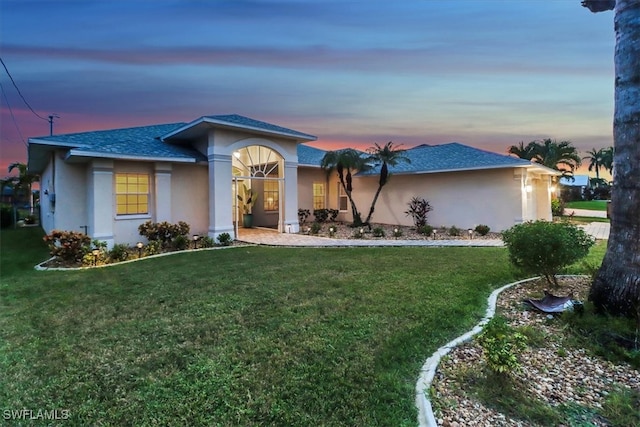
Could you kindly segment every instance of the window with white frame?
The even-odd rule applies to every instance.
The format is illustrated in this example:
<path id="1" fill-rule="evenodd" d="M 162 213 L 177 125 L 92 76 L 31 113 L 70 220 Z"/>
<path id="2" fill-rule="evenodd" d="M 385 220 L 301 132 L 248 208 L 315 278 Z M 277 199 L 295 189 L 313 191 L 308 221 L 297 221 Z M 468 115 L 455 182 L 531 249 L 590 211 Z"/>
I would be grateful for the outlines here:
<path id="1" fill-rule="evenodd" d="M 116 197 L 116 215 L 122 215 L 149 214 L 149 175 L 140 173 L 118 173 L 115 175 Z"/>
<path id="2" fill-rule="evenodd" d="M 313 210 L 320 209 L 325 209 L 325 183 L 313 183 Z"/>
<path id="3" fill-rule="evenodd" d="M 339 211 L 348 211 L 348 197 L 343 187 L 339 182 L 338 185 L 338 207 Z"/>

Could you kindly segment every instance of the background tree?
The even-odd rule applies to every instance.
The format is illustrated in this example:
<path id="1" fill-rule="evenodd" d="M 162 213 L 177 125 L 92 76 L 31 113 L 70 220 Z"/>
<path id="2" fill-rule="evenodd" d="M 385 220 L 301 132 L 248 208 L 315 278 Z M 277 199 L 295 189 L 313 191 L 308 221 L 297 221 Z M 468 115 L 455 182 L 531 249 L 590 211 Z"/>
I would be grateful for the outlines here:
<path id="1" fill-rule="evenodd" d="M 616 41 L 614 58 L 615 68 L 615 109 L 613 121 L 615 180 L 612 190 L 611 221 L 611 230 L 604 259 L 590 290 L 590 299 L 598 310 L 613 314 L 634 317 L 640 322 L 640 125 L 640 51 L 637 46 L 640 41 L 640 2 L 636 0 L 586 1 L 581 4 L 594 12 L 614 9 L 615 13 L 614 22 Z"/>
<path id="2" fill-rule="evenodd" d="M 605 169 L 613 176 L 613 168 L 614 166 L 613 161 L 614 153 L 614 149 L 613 147 L 610 147 L 603 149 L 602 158 L 602 164 Z"/>
<path id="3" fill-rule="evenodd" d="M 32 214 L 33 212 L 33 204 L 32 187 L 33 183 L 38 181 L 38 176 L 28 172 L 26 163 L 15 162 L 8 165 L 8 172 L 11 173 L 15 168 L 19 172 L 18 176 L 10 176 L 2 180 L 2 189 L 8 187 L 13 189 L 13 197 L 14 203 L 23 202 L 29 203 Z"/>
<path id="4" fill-rule="evenodd" d="M 535 161 L 547 167 L 557 170 L 562 173 L 562 177 L 573 177 L 573 173 L 581 164 L 581 160 L 577 150 L 570 141 L 562 141 L 558 142 L 555 140 L 545 139 L 537 143 L 536 152 L 534 158 Z"/>
<path id="5" fill-rule="evenodd" d="M 594 148 L 587 152 L 588 156 L 584 157 L 583 156 L 583 160 L 589 160 L 588 171 L 592 171 L 595 170 L 596 175 L 596 179 L 599 180 L 600 178 L 599 172 L 600 168 L 604 167 L 604 150 L 606 149 L 601 149 L 597 150 Z"/>
<path id="6" fill-rule="evenodd" d="M 513 145 L 508 149 L 508 153 L 516 156 L 523 159 L 529 160 L 533 160 L 536 154 L 537 146 L 536 141 L 532 141 L 525 146 L 522 141 L 517 145 Z"/>
<path id="7" fill-rule="evenodd" d="M 362 153 L 353 149 L 349 148 L 340 150 L 327 152 L 321 161 L 321 168 L 329 174 L 335 170 L 338 175 L 339 181 L 349 201 L 351 208 L 353 220 L 353 225 L 357 227 L 363 224 L 360 214 L 352 197 L 353 186 L 352 185 L 352 176 L 355 172 L 365 170 L 369 168 L 365 158 Z"/>
<path id="8" fill-rule="evenodd" d="M 368 215 L 364 222 L 366 224 L 370 226 L 370 222 L 380 193 L 382 189 L 388 182 L 390 175 L 388 168 L 389 165 L 394 166 L 401 162 L 405 162 L 410 163 L 410 159 L 404 154 L 405 150 L 394 148 L 393 143 L 391 141 L 382 146 L 376 144 L 368 150 L 370 156 L 368 160 L 380 166 L 379 181 L 377 190 L 372 201 Z"/>

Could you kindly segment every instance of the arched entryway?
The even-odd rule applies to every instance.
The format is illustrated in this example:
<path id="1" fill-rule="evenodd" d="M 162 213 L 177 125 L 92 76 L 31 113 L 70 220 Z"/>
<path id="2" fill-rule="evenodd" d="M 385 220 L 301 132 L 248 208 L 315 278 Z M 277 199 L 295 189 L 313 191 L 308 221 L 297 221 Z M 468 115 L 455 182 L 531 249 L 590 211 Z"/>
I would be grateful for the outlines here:
<path id="1" fill-rule="evenodd" d="M 233 214 L 234 228 L 237 236 L 241 228 L 257 227 L 268 228 L 282 232 L 284 200 L 284 161 L 282 156 L 271 148 L 260 145 L 249 145 L 233 151 L 232 166 L 233 181 L 232 179 Z"/>

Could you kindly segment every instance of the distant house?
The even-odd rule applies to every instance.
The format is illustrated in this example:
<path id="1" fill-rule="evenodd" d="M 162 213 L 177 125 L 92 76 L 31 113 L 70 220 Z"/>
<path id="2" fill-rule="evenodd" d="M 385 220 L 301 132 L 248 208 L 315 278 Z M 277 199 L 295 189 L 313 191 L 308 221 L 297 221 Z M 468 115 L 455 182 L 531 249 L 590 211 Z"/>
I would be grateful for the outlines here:
<path id="1" fill-rule="evenodd" d="M 572 179 L 568 177 L 561 177 L 558 184 L 572 187 L 580 187 L 585 188 L 589 187 L 590 179 L 589 175 L 574 175 Z"/>
<path id="2" fill-rule="evenodd" d="M 252 189 L 258 196 L 252 211 L 254 226 L 271 228 L 280 232 L 295 232 L 299 230 L 298 209 L 334 208 L 339 210 L 341 220 L 351 220 L 349 207 L 335 176 L 328 176 L 319 166 L 325 151 L 304 145 L 317 137 L 308 134 L 238 115 L 202 116 L 189 123 L 178 123 L 30 138 L 28 167 L 31 173 L 40 174 L 42 227 L 48 232 L 54 229 L 85 231 L 94 239 L 106 241 L 109 246 L 118 243 L 134 243 L 139 240 L 138 226 L 148 220 L 190 223 L 192 232 L 215 237 L 226 232 L 237 238 L 242 231 L 243 203 L 237 197 L 243 184 Z M 411 218 L 403 214 L 412 196 L 426 197 L 434 208 L 429 221 L 435 225 L 454 225 L 463 228 L 485 223 L 495 230 L 502 230 L 516 223 L 539 218 L 551 219 L 550 199 L 552 179 L 559 173 L 531 162 L 452 143 L 443 145 L 414 147 L 406 152 L 413 162 L 390 169 L 393 176 L 381 195 L 373 218 L 374 222 L 411 225 Z M 356 175 L 353 194 L 360 210 L 366 214 L 377 185 L 376 170 Z"/>

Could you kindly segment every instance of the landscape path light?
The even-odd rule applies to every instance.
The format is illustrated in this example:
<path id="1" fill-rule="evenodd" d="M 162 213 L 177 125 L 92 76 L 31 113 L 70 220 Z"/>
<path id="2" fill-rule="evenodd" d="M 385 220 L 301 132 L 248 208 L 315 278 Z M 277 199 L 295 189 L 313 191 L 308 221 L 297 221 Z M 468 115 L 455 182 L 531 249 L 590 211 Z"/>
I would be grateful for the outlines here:
<path id="1" fill-rule="evenodd" d="M 100 249 L 96 248 L 95 247 L 92 251 L 93 259 L 93 264 L 94 266 L 97 265 L 97 259 L 100 253 Z"/>
<path id="2" fill-rule="evenodd" d="M 437 233 L 435 229 L 432 232 L 432 236 L 433 240 L 436 240 Z"/>
<path id="3" fill-rule="evenodd" d="M 473 237 L 473 231 L 472 229 L 468 229 L 469 239 L 472 239 Z"/>
<path id="4" fill-rule="evenodd" d="M 399 231 L 397 227 L 395 228 L 394 229 L 394 236 L 395 240 L 397 240 L 399 233 L 398 235 Z"/>
<path id="5" fill-rule="evenodd" d="M 136 246 L 138 250 L 138 258 L 141 258 L 142 253 L 142 249 L 144 245 L 143 244 L 142 242 L 138 242 L 136 245 Z"/>
<path id="6" fill-rule="evenodd" d="M 194 245 L 194 249 L 197 249 L 198 247 L 198 241 L 200 236 L 197 234 L 195 234 L 191 237 L 193 237 Z"/>

